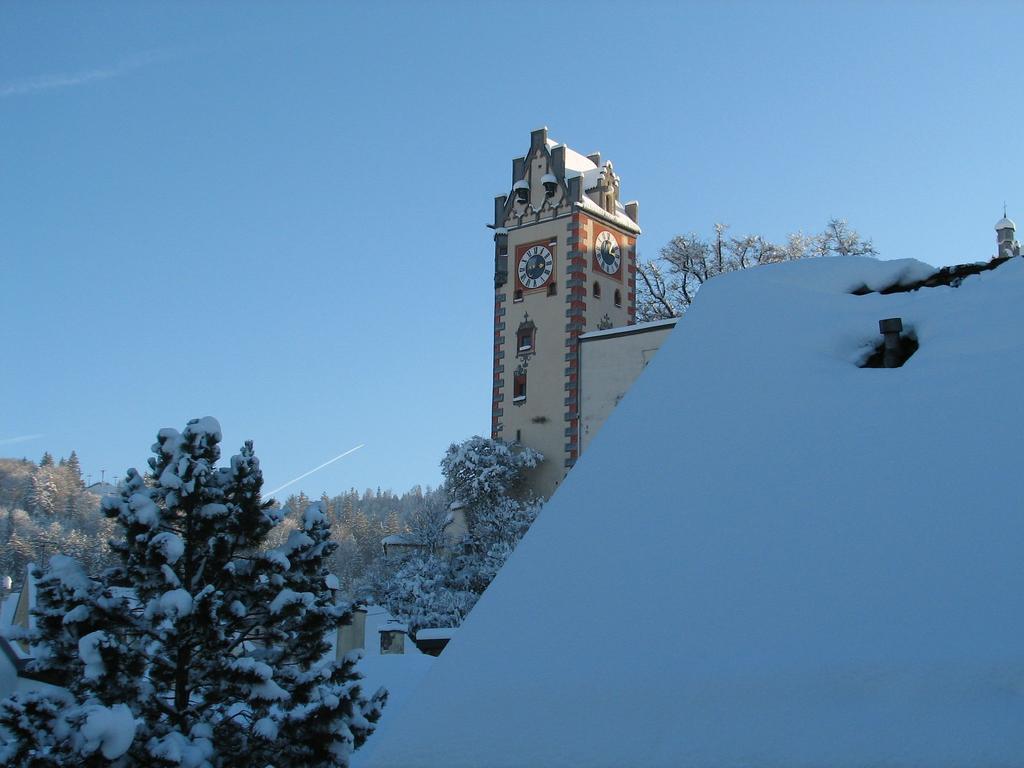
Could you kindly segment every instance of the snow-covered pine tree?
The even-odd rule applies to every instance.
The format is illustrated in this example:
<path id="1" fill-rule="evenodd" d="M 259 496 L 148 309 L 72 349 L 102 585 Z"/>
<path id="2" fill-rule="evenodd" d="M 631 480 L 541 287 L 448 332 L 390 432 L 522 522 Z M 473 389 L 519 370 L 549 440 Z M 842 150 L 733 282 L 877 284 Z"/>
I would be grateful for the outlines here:
<path id="1" fill-rule="evenodd" d="M 227 467 L 217 467 L 221 430 L 215 419 L 191 420 L 183 432 L 160 430 L 147 478 L 130 469 L 117 495 L 103 499 L 104 512 L 117 519 L 125 537 L 115 546 L 121 562 L 96 583 L 64 559 L 55 559 L 41 580 L 55 587 L 40 595 L 39 627 L 36 634 L 37 670 L 54 675 L 67 686 L 67 697 L 42 693 L 14 697 L 0 705 L 0 724 L 14 736 L 0 753 L 12 765 L 193 766 L 341 766 L 372 730 L 387 694 L 380 692 L 369 701 L 362 696 L 352 657 L 339 662 L 326 658 L 325 637 L 346 617 L 346 607 L 334 605 L 324 580 L 323 556 L 331 547 L 321 513 L 314 507 L 280 548 L 261 552 L 259 547 L 280 516 L 259 498 L 263 475 L 249 442 Z"/>
<path id="2" fill-rule="evenodd" d="M 449 447 L 440 465 L 445 481 L 445 490 L 451 500 L 462 504 L 467 511 L 471 528 L 477 511 L 495 508 L 503 499 L 520 497 L 523 474 L 526 470 L 536 467 L 544 458 L 540 453 L 527 447 L 514 448 L 506 443 L 478 436 L 474 436 Z"/>
<path id="3" fill-rule="evenodd" d="M 51 456 L 50 464 L 41 466 L 32 476 L 29 503 L 31 510 L 51 517 L 58 509 L 59 491 Z"/>
<path id="4" fill-rule="evenodd" d="M 449 516 L 446 509 L 442 515 L 426 506 L 410 519 L 409 535 L 418 540 L 421 550 L 407 557 L 393 572 L 384 572 L 372 587 L 377 599 L 414 631 L 426 626 L 458 626 L 505 562 L 538 513 L 540 505 L 521 489 L 524 471 L 537 465 L 544 457 L 530 448 L 514 448 L 502 442 L 476 436 L 449 447 L 441 463 L 447 497 L 466 512 L 468 532 L 461 542 L 449 542 L 445 533 Z M 441 554 L 448 546 L 455 550 Z"/>

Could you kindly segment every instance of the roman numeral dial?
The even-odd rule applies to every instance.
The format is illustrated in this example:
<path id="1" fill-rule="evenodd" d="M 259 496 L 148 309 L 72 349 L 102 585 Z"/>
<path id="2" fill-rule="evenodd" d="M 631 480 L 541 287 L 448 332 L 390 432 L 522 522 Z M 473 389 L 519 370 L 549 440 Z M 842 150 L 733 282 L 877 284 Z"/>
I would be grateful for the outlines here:
<path id="1" fill-rule="evenodd" d="M 618 272 L 621 264 L 621 253 L 620 248 L 614 236 L 606 230 L 599 233 L 596 239 L 595 247 L 598 263 L 602 270 L 608 274 L 613 275 Z"/>
<path id="2" fill-rule="evenodd" d="M 540 245 L 535 245 L 526 250 L 522 255 L 518 264 L 518 275 L 521 285 L 527 289 L 537 288 L 543 286 L 551 276 L 553 269 L 553 257 L 551 252 L 547 247 Z"/>

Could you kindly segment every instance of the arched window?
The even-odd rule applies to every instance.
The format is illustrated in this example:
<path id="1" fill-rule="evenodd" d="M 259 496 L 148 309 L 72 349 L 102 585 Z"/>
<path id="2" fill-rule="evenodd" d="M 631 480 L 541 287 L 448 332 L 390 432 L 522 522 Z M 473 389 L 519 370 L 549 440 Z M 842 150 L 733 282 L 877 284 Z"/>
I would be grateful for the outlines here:
<path id="1" fill-rule="evenodd" d="M 515 373 L 513 383 L 513 404 L 520 404 L 526 401 L 527 397 L 527 382 L 526 371 Z"/>
<path id="2" fill-rule="evenodd" d="M 547 296 L 553 296 L 557 294 L 557 284 L 553 281 L 548 285 Z"/>
<path id="3" fill-rule="evenodd" d="M 622 307 L 621 291 L 617 288 L 614 293 L 614 303 L 616 307 Z"/>
<path id="4" fill-rule="evenodd" d="M 592 293 L 593 297 L 597 299 L 601 298 L 601 288 L 599 282 L 595 281 L 592 288 Z"/>
<path id="5" fill-rule="evenodd" d="M 517 328 L 517 355 L 527 355 L 534 352 L 535 348 L 535 341 L 536 325 L 528 318 Z"/>

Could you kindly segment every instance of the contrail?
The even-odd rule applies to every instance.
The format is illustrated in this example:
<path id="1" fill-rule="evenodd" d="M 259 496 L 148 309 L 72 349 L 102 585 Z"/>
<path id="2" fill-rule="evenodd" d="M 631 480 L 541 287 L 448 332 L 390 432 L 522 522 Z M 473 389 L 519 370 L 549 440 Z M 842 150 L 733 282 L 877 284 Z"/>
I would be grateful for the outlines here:
<path id="1" fill-rule="evenodd" d="M 364 447 L 364 444 L 360 444 L 306 472 L 275 489 L 262 495 L 270 497 L 287 487 L 303 479 L 316 472 Z"/>
<path id="2" fill-rule="evenodd" d="M 30 434 L 28 435 L 24 435 L 8 438 L 0 439 L 0 446 L 6 446 L 37 439 L 44 436 L 41 434 Z"/>

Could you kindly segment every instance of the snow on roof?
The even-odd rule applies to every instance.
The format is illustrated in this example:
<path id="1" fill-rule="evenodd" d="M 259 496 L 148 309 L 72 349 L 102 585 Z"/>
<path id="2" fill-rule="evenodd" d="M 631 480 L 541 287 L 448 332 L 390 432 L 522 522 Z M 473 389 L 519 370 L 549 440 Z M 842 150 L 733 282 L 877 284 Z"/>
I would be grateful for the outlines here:
<path id="1" fill-rule="evenodd" d="M 558 765 L 902 767 L 1018 765 L 1024 752 L 1024 558 L 1024 517 L 1019 509 L 1024 372 L 1024 259 L 1011 260 L 962 284 L 893 294 L 850 295 L 849 290 L 907 272 L 908 263 L 830 257 L 761 267 L 712 279 L 577 463 L 407 705 L 411 716 L 381 720 L 372 766 Z M 921 346 L 901 369 L 858 368 L 857 364 L 879 341 L 878 320 L 900 316 Z"/>
<path id="2" fill-rule="evenodd" d="M 450 639 L 455 636 L 458 628 L 450 627 L 438 627 L 434 628 L 422 628 L 416 632 L 416 640 L 427 640 Z"/>
<path id="3" fill-rule="evenodd" d="M 381 543 L 388 546 L 399 545 L 413 546 L 418 544 L 417 540 L 409 534 L 399 533 L 387 536 L 381 539 Z"/>
<path id="4" fill-rule="evenodd" d="M 85 490 L 100 497 L 117 493 L 117 487 L 111 483 L 103 482 L 97 482 L 87 487 Z"/>
<path id="5" fill-rule="evenodd" d="M 548 144 L 549 151 L 560 146 L 565 148 L 565 175 L 566 179 L 572 178 L 584 174 L 589 171 L 598 170 L 597 166 L 588 158 L 572 149 L 568 145 L 560 144 L 549 139 Z"/>
<path id="6" fill-rule="evenodd" d="M 650 321 L 627 326 L 615 327 L 607 329 L 588 332 L 580 335 L 578 340 L 582 341 L 608 336 L 614 336 L 654 330 L 672 327 L 678 322 L 679 318 L 669 318 L 669 319 Z"/>
<path id="7" fill-rule="evenodd" d="M 408 626 L 405 624 L 393 619 L 392 619 L 380 625 L 377 629 L 378 633 L 387 632 L 408 632 Z"/>
<path id="8" fill-rule="evenodd" d="M 627 231 L 639 234 L 641 231 L 638 225 L 623 212 L 617 205 L 616 213 L 609 213 L 584 194 L 582 201 L 575 203 L 579 207 L 591 214 L 611 220 L 618 226 Z"/>
<path id="9" fill-rule="evenodd" d="M 996 230 L 1007 229 L 1015 229 L 1015 223 L 1011 220 L 1004 216 L 996 223 L 995 228 Z"/>

